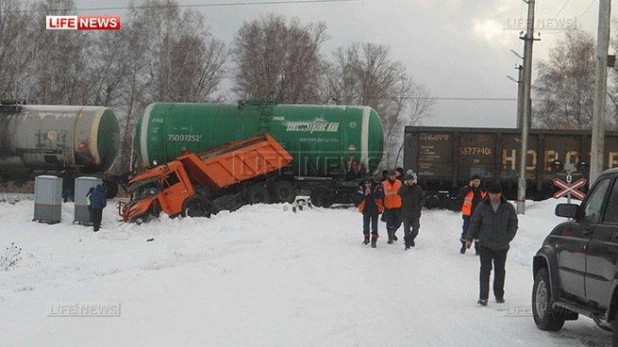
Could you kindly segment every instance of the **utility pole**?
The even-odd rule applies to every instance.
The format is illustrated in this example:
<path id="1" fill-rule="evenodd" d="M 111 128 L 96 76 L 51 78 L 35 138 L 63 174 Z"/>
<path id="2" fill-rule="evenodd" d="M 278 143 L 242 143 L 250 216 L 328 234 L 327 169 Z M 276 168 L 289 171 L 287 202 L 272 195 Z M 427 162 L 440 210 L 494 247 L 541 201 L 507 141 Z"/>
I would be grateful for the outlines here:
<path id="1" fill-rule="evenodd" d="M 591 151 L 591 163 L 589 179 L 591 185 L 603 171 L 604 142 L 605 132 L 604 128 L 606 108 L 607 78 L 607 56 L 609 47 L 610 31 L 610 22 L 611 0 L 600 0 L 599 5 L 599 14 L 597 40 L 595 93 L 593 113 L 592 138 Z"/>
<path id="2" fill-rule="evenodd" d="M 524 92 L 524 88 L 523 67 L 521 64 L 517 64 L 516 69 L 518 69 L 518 86 L 517 109 L 517 128 L 522 129 L 523 123 L 524 125 L 523 118 L 523 114 Z"/>
<path id="3" fill-rule="evenodd" d="M 534 12 L 535 0 L 524 0 L 528 5 L 527 31 L 524 36 L 519 38 L 524 39 L 524 55 L 523 78 L 523 100 L 520 100 L 520 103 L 523 107 L 523 117 L 520 125 L 521 129 L 521 142 L 520 165 L 518 187 L 517 214 L 525 214 L 526 187 L 527 151 L 528 132 L 531 115 L 531 105 L 530 101 L 532 70 L 532 51 L 534 39 Z"/>
<path id="4" fill-rule="evenodd" d="M 516 80 L 509 76 L 506 77 L 519 84 L 518 85 L 517 108 L 517 123 L 516 127 L 520 130 L 523 122 L 523 102 L 524 98 L 523 93 L 523 66 L 518 63 L 515 65 L 515 69 L 518 70 L 518 79 Z M 525 59 L 515 51 L 516 50 L 511 49 L 511 52 L 523 61 Z"/>

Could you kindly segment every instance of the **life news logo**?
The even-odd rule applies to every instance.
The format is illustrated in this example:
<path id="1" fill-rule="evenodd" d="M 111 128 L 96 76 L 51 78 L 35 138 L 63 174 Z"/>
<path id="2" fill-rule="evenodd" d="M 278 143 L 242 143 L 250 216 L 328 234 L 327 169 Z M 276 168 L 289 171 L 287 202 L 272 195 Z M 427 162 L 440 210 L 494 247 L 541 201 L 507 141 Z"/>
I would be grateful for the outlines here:
<path id="1" fill-rule="evenodd" d="M 72 16 L 63 15 L 59 16 L 46 16 L 46 29 L 49 30 L 120 30 L 121 26 L 120 16 L 102 15 L 82 15 Z"/>

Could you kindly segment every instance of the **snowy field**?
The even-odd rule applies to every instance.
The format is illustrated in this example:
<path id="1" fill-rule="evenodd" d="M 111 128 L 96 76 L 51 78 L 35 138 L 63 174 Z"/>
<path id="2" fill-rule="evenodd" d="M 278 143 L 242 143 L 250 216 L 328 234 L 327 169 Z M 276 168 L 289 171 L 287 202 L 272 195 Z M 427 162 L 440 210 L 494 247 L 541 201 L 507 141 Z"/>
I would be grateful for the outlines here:
<path id="1" fill-rule="evenodd" d="M 475 346 L 610 346 L 610 334 L 598 328 L 586 316 L 569 323 L 558 334 L 537 330 L 531 315 L 530 301 L 532 282 L 531 259 L 552 227 L 563 219 L 554 216 L 555 200 L 538 203 L 528 202 L 526 215 L 520 217 L 520 228 L 508 255 L 505 304 L 496 304 L 491 295 L 488 307 L 477 307 L 479 259 L 472 253 L 459 254 L 460 214 L 448 211 L 424 210 L 415 249 L 405 252 L 400 229 L 400 241 L 391 246 L 386 243 L 385 223 L 380 223 L 381 237 L 376 250 L 362 244 L 361 215 L 353 209 L 310 209 L 293 214 L 287 204 L 248 206 L 233 213 L 222 213 L 210 219 L 163 219 L 139 226 L 119 223 L 112 200 L 107 203 L 101 231 L 95 234 L 90 227 L 73 225 L 73 204 L 64 204 L 61 224 L 50 225 L 33 222 L 33 201 L 23 197 L 0 199 L 0 252 L 13 242 L 21 248 L 21 260 L 15 267 L 0 273 L 0 346 Z"/>

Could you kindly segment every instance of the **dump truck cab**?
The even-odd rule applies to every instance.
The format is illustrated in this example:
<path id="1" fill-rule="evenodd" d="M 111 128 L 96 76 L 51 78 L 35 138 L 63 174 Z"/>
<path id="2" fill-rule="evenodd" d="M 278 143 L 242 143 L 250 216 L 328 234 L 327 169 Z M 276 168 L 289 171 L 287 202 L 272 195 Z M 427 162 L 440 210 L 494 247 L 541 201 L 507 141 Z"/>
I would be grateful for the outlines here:
<path id="1" fill-rule="evenodd" d="M 124 221 L 136 221 L 140 218 L 145 221 L 144 214 L 158 215 L 162 211 L 172 216 L 174 216 L 182 213 L 184 201 L 196 194 L 195 190 L 181 161 L 176 160 L 153 168 L 132 178 L 129 183 L 129 191 L 131 195 L 130 202 L 122 213 Z"/>

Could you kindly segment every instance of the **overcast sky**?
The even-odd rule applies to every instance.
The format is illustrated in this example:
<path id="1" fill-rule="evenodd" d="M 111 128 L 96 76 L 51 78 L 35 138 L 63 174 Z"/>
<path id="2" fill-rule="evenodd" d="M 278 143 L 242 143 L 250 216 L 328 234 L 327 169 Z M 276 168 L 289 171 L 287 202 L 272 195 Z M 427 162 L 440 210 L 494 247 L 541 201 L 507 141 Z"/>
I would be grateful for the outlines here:
<path id="1" fill-rule="evenodd" d="M 518 77 L 514 65 L 520 61 L 510 50 L 515 50 L 523 56 L 523 42 L 518 35 L 525 25 L 521 19 L 526 17 L 527 6 L 522 0 L 360 0 L 355 2 L 197 7 L 204 15 L 213 35 L 229 44 L 242 23 L 270 13 L 280 14 L 289 18 L 296 16 L 304 23 L 322 20 L 326 23 L 330 37 L 323 47 L 324 53 L 330 54 L 334 48 L 354 42 L 368 42 L 390 45 L 393 59 L 406 63 L 410 75 L 418 82 L 423 83 L 437 98 L 517 98 L 517 84 L 505 76 Z M 533 67 L 542 59 L 547 59 L 548 51 L 565 33 L 555 28 L 574 26 L 596 37 L 599 0 L 537 0 L 535 10 L 541 40 L 534 43 Z M 516 127 L 516 101 L 461 100 L 439 100 L 434 108 L 432 117 L 422 125 L 498 127 Z M 100 0 L 74 0 L 79 14 L 125 14 L 125 10 L 79 11 L 83 8 L 126 6 L 129 0 L 106 0 L 104 6 Z M 259 0 L 177 0 L 180 5 L 263 2 Z M 618 1 L 612 1 L 615 14 Z M 610 47 L 610 54 L 614 54 L 614 49 Z"/>

